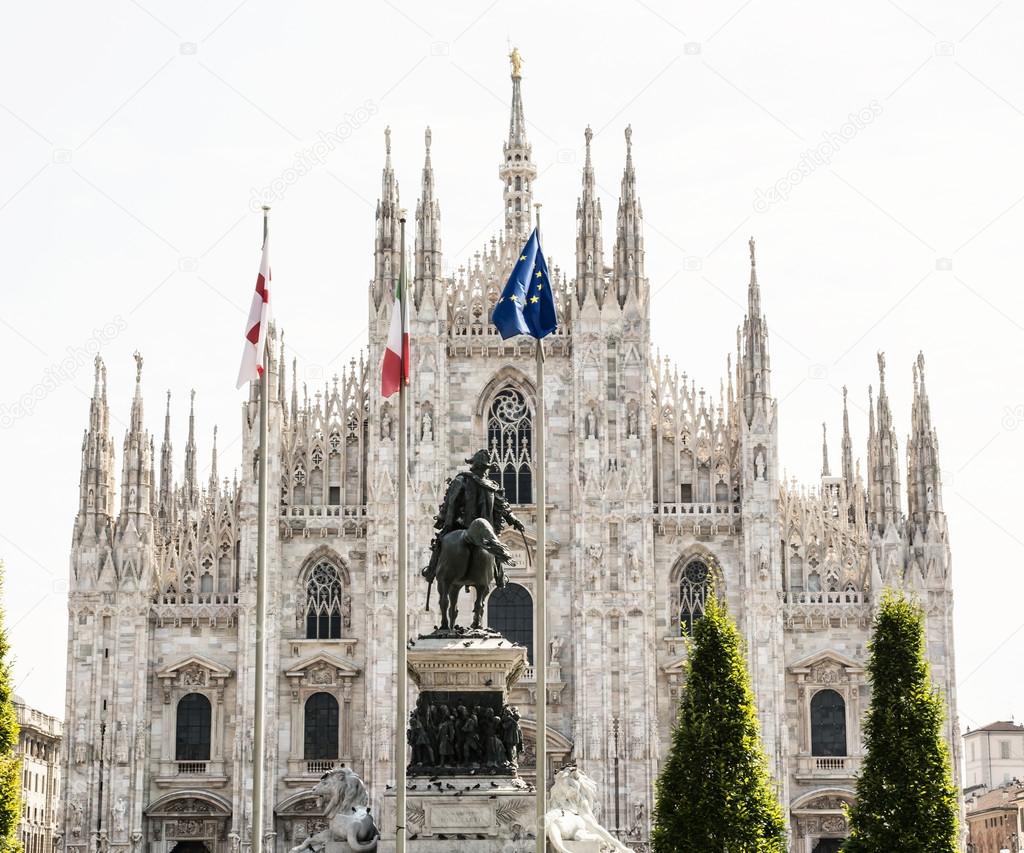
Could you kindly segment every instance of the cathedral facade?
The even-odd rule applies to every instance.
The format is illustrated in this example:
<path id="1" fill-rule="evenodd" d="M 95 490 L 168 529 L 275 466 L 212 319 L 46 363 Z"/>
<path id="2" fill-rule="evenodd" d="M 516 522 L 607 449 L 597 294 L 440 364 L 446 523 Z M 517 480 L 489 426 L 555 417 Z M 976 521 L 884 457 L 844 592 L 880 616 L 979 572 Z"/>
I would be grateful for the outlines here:
<path id="1" fill-rule="evenodd" d="M 947 705 L 946 735 L 959 779 L 950 558 L 938 460 L 921 356 L 913 366 L 912 428 L 902 463 L 887 394 L 884 356 L 871 409 L 865 473 L 856 462 L 845 411 L 840 463 L 833 474 L 824 445 L 821 483 L 804 489 L 780 478 L 778 402 L 772 395 L 769 339 L 752 240 L 746 315 L 718 394 L 705 392 L 652 350 L 642 219 L 629 127 L 613 239 L 607 249 L 587 128 L 574 269 L 552 273 L 561 327 L 546 339 L 548 648 L 533 647 L 534 546 L 534 351 L 531 339 L 500 340 L 488 317 L 534 220 L 535 165 L 526 132 L 520 74 L 513 69 L 510 129 L 500 155 L 503 228 L 452 276 L 445 276 L 429 129 L 410 242 L 412 368 L 409 469 L 409 636 L 432 630 L 438 619 L 423 608 L 421 579 L 446 478 L 482 447 L 526 531 L 501 533 L 517 564 L 486 605 L 487 622 L 549 662 L 547 732 L 536 732 L 536 683 L 531 665 L 512 692 L 527 739 L 522 774 L 534 773 L 536 738 L 545 736 L 551 771 L 572 757 L 599 783 L 602 822 L 639 850 L 646 848 L 655 780 L 666 755 L 683 677 L 687 637 L 711 594 L 722 596 L 746 641 L 764 745 L 789 821 L 793 853 L 837 851 L 864 748 L 861 721 L 870 697 L 865 671 L 870 621 L 883 587 L 909 590 L 925 605 L 932 676 Z M 120 454 L 110 433 L 106 366 L 97 359 L 95 388 L 83 441 L 80 498 L 72 542 L 62 840 L 69 852 L 235 853 L 250 845 L 255 627 L 257 387 L 244 406 L 241 481 L 220 480 L 215 451 L 208 483 L 200 481 L 191 419 L 181 479 L 176 476 L 169 413 L 158 448 L 144 418 L 139 357 L 135 397 Z M 386 131 L 386 156 L 376 217 L 367 352 L 322 388 L 300 386 L 278 330 L 271 335 L 269 589 L 268 603 L 266 820 L 262 831 L 281 852 L 324 827 L 309 789 L 324 771 L 344 763 L 364 777 L 378 806 L 394 774 L 397 398 L 381 400 L 377 380 L 399 273 L 401 204 Z"/>

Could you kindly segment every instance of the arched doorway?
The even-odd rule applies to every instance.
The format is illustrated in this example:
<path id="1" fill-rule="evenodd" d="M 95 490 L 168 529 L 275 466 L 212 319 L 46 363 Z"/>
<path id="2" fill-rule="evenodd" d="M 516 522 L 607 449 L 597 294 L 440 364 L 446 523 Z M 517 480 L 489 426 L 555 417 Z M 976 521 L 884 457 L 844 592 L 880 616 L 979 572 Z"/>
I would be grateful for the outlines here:
<path id="1" fill-rule="evenodd" d="M 231 804 L 220 795 L 207 790 L 187 789 L 166 794 L 145 808 L 147 836 L 151 833 L 153 839 L 149 846 L 149 853 L 223 853 L 228 849 L 226 840 L 231 822 Z"/>
<path id="2" fill-rule="evenodd" d="M 170 853 L 212 853 L 205 843 L 198 841 L 178 841 Z"/>

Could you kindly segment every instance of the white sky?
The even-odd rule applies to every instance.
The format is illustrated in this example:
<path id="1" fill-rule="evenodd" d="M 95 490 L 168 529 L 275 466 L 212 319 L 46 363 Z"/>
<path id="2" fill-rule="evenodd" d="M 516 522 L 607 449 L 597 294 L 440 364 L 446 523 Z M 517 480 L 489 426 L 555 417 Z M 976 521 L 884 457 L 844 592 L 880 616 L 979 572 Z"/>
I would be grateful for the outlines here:
<path id="1" fill-rule="evenodd" d="M 961 722 L 973 726 L 1024 714 L 1021 483 L 1024 478 L 1024 302 L 1017 270 L 1024 219 L 1024 73 L 1021 7 L 1003 2 L 727 3 L 622 2 L 366 4 L 112 0 L 101 5 L 45 2 L 8 4 L 0 74 L 0 228 L 5 284 L 0 319 L 0 552 L 7 562 L 6 603 L 18 692 L 37 708 L 64 715 L 67 567 L 92 369 L 84 350 L 99 330 L 109 374 L 115 442 L 120 449 L 133 381 L 132 350 L 143 351 L 148 425 L 160 442 L 165 389 L 172 389 L 176 467 L 182 466 L 189 388 L 196 388 L 201 457 L 206 467 L 213 424 L 220 424 L 222 473 L 237 465 L 240 394 L 233 391 L 245 314 L 257 265 L 261 222 L 249 207 L 253 187 L 265 187 L 326 132 L 369 103 L 375 114 L 273 205 L 275 308 L 304 377 L 314 384 L 340 368 L 362 345 L 385 124 L 392 126 L 395 168 L 410 212 L 418 192 L 425 125 L 430 124 L 447 266 L 464 263 L 497 226 L 502 196 L 496 170 L 508 122 L 508 38 L 525 59 L 523 88 L 550 259 L 571 267 L 584 126 L 591 123 L 607 250 L 612 246 L 626 123 L 632 123 L 657 343 L 680 367 L 716 393 L 745 303 L 748 235 L 757 236 L 763 300 L 772 331 L 773 390 L 781 401 L 782 465 L 806 483 L 819 477 L 821 420 L 830 424 L 833 469 L 838 466 L 842 385 L 850 385 L 855 453 L 865 456 L 867 384 L 877 384 L 875 350 L 887 351 L 889 388 L 903 453 L 910 416 L 911 364 L 919 348 L 926 352 L 933 417 L 938 430 L 954 559 Z M 877 115 L 765 211 L 754 210 L 755 194 L 784 179 L 804 155 L 863 108 Z M 77 367 L 23 417 L 10 413 L 72 348 Z"/>

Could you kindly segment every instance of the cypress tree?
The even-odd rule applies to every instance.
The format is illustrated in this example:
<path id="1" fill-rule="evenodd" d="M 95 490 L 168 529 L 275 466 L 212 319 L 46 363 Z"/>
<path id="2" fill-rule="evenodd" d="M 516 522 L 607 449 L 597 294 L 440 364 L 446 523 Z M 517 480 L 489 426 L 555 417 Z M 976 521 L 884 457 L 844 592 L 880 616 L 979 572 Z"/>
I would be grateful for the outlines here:
<path id="1" fill-rule="evenodd" d="M 705 615 L 695 623 L 678 717 L 670 751 L 657 784 L 652 839 L 653 853 L 786 853 L 786 825 L 769 773 L 761 742 L 753 695 L 738 630 L 714 594 L 710 595 Z"/>
<path id="2" fill-rule="evenodd" d="M 872 698 L 865 726 L 866 756 L 856 784 L 856 802 L 850 810 L 850 836 L 842 848 L 843 853 L 955 853 L 958 849 L 958 796 L 952 778 L 948 747 L 942 735 L 944 707 L 941 697 L 933 690 L 925 652 L 924 615 L 919 606 L 890 591 L 885 594 L 874 622 L 868 671 L 872 687 Z"/>
<path id="3" fill-rule="evenodd" d="M 19 728 L 13 701 L 13 692 L 11 684 L 11 661 L 10 646 L 4 625 L 4 609 L 0 603 L 0 853 L 16 853 L 22 849 L 17 833 L 21 809 L 21 759 L 16 753 L 19 736 Z M 0 596 L 3 590 L 4 568 L 0 561 Z"/>

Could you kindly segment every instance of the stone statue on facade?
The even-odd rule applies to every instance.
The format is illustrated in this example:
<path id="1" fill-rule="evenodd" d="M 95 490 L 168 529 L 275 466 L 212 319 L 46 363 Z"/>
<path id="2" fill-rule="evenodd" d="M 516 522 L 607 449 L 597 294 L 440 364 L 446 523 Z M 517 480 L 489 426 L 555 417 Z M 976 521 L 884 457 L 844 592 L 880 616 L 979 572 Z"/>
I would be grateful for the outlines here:
<path id="1" fill-rule="evenodd" d="M 512 554 L 497 536 L 506 524 L 521 532 L 524 528 L 501 493 L 501 486 L 488 476 L 490 460 L 488 452 L 482 448 L 469 459 L 470 469 L 458 473 L 449 484 L 434 523 L 437 534 L 432 541 L 430 563 L 421 571 L 428 584 L 427 606 L 429 610 L 430 584 L 437 583 L 441 621 L 439 630 L 443 632 L 456 630 L 458 595 L 463 586 L 472 586 L 476 591 L 472 629 L 481 629 L 483 603 L 493 584 L 501 589 L 505 584 L 504 565 L 512 562 Z"/>
<path id="2" fill-rule="evenodd" d="M 328 827 L 322 831 L 308 837 L 300 844 L 290 849 L 290 853 L 299 853 L 304 850 L 321 851 L 330 843 L 343 842 L 346 846 L 342 848 L 345 853 L 367 853 L 377 850 L 379 833 L 368 806 L 368 795 L 366 787 L 361 778 L 348 768 L 340 767 L 324 774 L 312 791 L 323 808 Z"/>
<path id="3" fill-rule="evenodd" d="M 597 802 L 597 785 L 592 779 L 573 764 L 557 771 L 549 796 L 550 808 L 546 815 L 547 838 L 552 850 L 558 853 L 573 853 L 567 842 L 596 842 L 601 845 L 601 849 L 618 853 L 631 853 L 630 849 L 620 842 L 599 824 L 593 812 L 593 803 Z"/>

